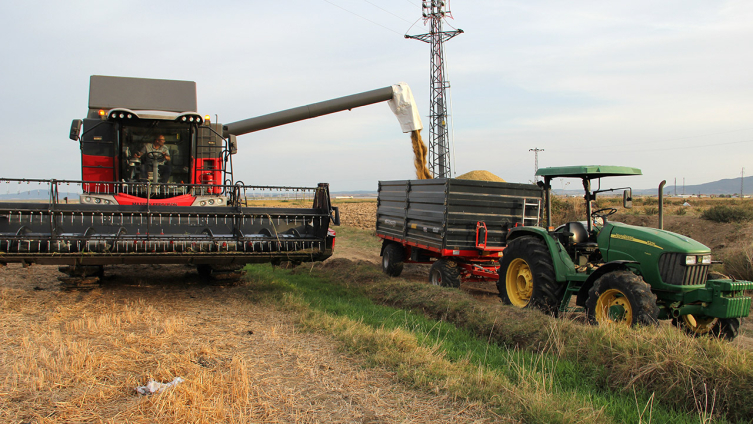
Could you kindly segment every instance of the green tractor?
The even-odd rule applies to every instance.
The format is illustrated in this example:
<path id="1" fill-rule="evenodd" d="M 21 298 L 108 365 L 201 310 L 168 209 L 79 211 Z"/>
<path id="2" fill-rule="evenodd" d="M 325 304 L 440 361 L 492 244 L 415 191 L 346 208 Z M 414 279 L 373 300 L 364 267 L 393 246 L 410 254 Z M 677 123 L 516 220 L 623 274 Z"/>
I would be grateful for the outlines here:
<path id="1" fill-rule="evenodd" d="M 601 177 L 641 175 L 640 169 L 620 166 L 568 166 L 538 169 L 537 175 L 542 176 L 546 203 L 546 227 L 526 226 L 512 228 L 508 236 L 506 248 L 500 262 L 498 287 L 502 301 L 521 308 L 532 307 L 554 315 L 568 311 L 585 311 L 590 322 L 595 324 L 618 323 L 629 325 L 654 325 L 660 320 L 671 319 L 674 324 L 692 335 L 713 335 L 731 340 L 737 336 L 741 318 L 749 314 L 752 300 L 742 292 L 753 289 L 753 282 L 709 278 L 712 261 L 710 249 L 699 242 L 678 234 L 658 229 L 633 226 L 607 220 L 618 210 L 614 208 L 591 210 L 597 193 L 623 191 L 623 207 L 632 207 L 632 192 L 629 187 L 601 189 Z M 556 178 L 581 178 L 584 187 L 587 220 L 569 222 L 554 229 L 551 225 L 551 181 Z M 572 296 L 576 296 L 574 308 L 570 305 Z M 596 188 L 592 189 L 592 180 L 596 180 Z"/>

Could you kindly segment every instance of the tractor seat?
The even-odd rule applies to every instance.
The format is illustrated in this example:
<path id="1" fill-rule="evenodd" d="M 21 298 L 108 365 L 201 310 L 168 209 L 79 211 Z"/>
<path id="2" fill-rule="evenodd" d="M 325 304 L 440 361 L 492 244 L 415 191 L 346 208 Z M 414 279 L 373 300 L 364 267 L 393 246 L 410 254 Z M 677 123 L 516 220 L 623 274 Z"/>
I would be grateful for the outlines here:
<path id="1" fill-rule="evenodd" d="M 576 221 L 565 223 L 565 231 L 573 234 L 573 239 L 574 245 L 581 247 L 588 247 L 592 245 L 595 246 L 598 244 L 589 241 L 589 234 L 587 229 L 583 222 Z"/>

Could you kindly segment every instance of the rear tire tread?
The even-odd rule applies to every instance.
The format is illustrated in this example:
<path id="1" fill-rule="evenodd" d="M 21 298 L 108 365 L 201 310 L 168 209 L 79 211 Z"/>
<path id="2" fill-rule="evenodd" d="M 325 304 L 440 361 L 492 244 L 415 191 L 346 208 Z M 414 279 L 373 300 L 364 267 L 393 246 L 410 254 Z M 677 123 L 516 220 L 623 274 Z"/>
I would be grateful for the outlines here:
<path id="1" fill-rule="evenodd" d="M 543 241 L 535 237 L 529 236 L 524 236 L 511 241 L 506 248 L 500 261 L 499 278 L 497 286 L 501 300 L 505 304 L 512 304 L 506 290 L 506 280 L 507 270 L 512 260 L 519 258 L 524 259 L 533 273 L 533 291 L 529 302 L 526 308 L 536 308 L 548 314 L 557 315 L 566 285 L 557 282 L 551 255 Z"/>

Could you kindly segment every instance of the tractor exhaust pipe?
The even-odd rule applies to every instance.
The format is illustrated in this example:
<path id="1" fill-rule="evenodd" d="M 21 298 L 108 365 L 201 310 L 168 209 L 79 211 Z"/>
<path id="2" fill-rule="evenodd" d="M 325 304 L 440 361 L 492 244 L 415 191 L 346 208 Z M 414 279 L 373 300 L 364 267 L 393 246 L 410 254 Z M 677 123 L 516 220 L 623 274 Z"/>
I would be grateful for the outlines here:
<path id="1" fill-rule="evenodd" d="M 660 184 L 658 188 L 658 216 L 659 222 L 658 227 L 659 229 L 663 229 L 663 189 L 666 183 L 666 180 L 663 180 Z"/>

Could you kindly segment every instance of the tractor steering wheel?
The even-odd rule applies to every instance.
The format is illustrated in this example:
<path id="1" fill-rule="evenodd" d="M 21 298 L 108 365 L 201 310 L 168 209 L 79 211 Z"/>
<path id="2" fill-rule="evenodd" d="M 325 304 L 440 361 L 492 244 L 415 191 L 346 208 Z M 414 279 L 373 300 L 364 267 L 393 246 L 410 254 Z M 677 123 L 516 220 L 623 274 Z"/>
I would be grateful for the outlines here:
<path id="1" fill-rule="evenodd" d="M 148 161 L 153 162 L 151 161 L 161 162 L 165 160 L 166 158 L 164 153 L 157 151 L 150 151 L 152 152 L 147 152 L 144 156 Z"/>
<path id="2" fill-rule="evenodd" d="M 611 208 L 604 208 L 596 210 L 591 213 L 592 221 L 595 225 L 603 226 L 606 222 L 608 217 L 616 213 L 618 209 L 609 207 Z"/>

